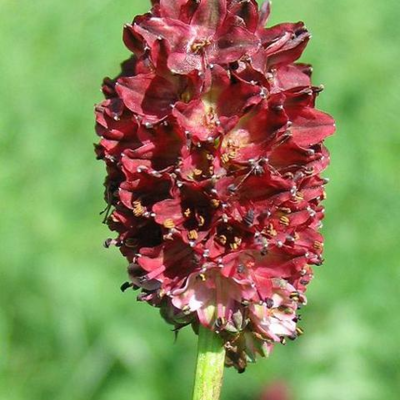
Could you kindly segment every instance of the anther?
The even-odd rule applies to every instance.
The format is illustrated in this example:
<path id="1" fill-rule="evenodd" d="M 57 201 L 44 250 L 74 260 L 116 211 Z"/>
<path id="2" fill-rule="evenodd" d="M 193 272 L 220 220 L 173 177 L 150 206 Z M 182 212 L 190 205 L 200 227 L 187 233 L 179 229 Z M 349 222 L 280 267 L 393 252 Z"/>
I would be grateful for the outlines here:
<path id="1" fill-rule="evenodd" d="M 116 240 L 110 238 L 106 240 L 105 240 L 104 244 L 103 244 L 105 248 L 109 248 L 117 243 Z"/>
<path id="2" fill-rule="evenodd" d="M 124 292 L 128 289 L 134 286 L 133 285 L 131 282 L 126 282 L 122 284 L 120 288 L 121 291 Z"/>
<path id="3" fill-rule="evenodd" d="M 188 238 L 191 240 L 197 240 L 198 238 L 198 234 L 196 230 L 192 230 L 188 232 Z"/>
<path id="4" fill-rule="evenodd" d="M 200 215 L 198 218 L 198 223 L 199 227 L 201 227 L 205 225 L 205 219 L 204 217 Z"/>
<path id="5" fill-rule="evenodd" d="M 290 222 L 290 220 L 287 216 L 283 216 L 280 218 L 280 222 L 282 225 L 289 226 Z"/>
<path id="6" fill-rule="evenodd" d="M 237 272 L 240 274 L 243 274 L 246 270 L 245 266 L 243 264 L 239 264 L 237 268 Z"/>
<path id="7" fill-rule="evenodd" d="M 266 298 L 264 302 L 266 307 L 270 309 L 271 308 L 274 306 L 274 302 L 272 298 Z"/>
<path id="8" fill-rule="evenodd" d="M 232 184 L 228 186 L 228 190 L 229 192 L 234 193 L 238 190 L 237 189 L 236 185 Z"/>
<path id="9" fill-rule="evenodd" d="M 304 334 L 304 330 L 302 328 L 298 327 L 297 326 L 296 331 L 297 335 L 300 336 Z"/>
<path id="10" fill-rule="evenodd" d="M 138 166 L 136 170 L 137 170 L 138 173 L 142 173 L 143 171 L 147 169 L 147 167 L 145 166 L 139 165 L 141 166 Z"/>
<path id="11" fill-rule="evenodd" d="M 163 223 L 164 227 L 168 229 L 171 229 L 175 227 L 175 225 L 174 221 L 170 218 L 166 219 Z"/>
<path id="12" fill-rule="evenodd" d="M 218 208 L 220 204 L 220 201 L 217 199 L 212 199 L 211 202 L 211 206 L 214 208 Z"/>
<path id="13" fill-rule="evenodd" d="M 300 293 L 296 291 L 293 291 L 290 295 L 289 297 L 291 300 L 298 301 L 300 300 Z"/>
<path id="14" fill-rule="evenodd" d="M 184 306 L 182 310 L 185 315 L 186 313 L 186 315 L 191 313 L 190 307 L 187 305 L 185 306 Z"/>
<path id="15" fill-rule="evenodd" d="M 254 210 L 250 209 L 251 210 L 248 210 L 246 214 L 243 219 L 243 220 L 247 226 L 251 227 L 254 223 L 254 219 L 255 215 L 254 214 Z"/>
<path id="16" fill-rule="evenodd" d="M 218 241 L 221 243 L 219 244 L 226 245 L 227 241 L 227 237 L 225 235 L 221 235 L 218 237 Z"/>

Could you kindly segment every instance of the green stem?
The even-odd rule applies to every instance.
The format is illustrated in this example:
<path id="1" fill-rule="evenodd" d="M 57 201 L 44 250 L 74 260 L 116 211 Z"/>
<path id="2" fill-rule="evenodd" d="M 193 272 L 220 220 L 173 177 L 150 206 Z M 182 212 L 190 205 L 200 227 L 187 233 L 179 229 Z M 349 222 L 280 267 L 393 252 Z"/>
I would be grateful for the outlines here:
<path id="1" fill-rule="evenodd" d="M 198 350 L 198 354 L 193 395 L 193 400 L 219 400 L 223 379 L 225 355 L 225 350 L 222 341 L 216 333 L 200 325 L 199 331 Z"/>

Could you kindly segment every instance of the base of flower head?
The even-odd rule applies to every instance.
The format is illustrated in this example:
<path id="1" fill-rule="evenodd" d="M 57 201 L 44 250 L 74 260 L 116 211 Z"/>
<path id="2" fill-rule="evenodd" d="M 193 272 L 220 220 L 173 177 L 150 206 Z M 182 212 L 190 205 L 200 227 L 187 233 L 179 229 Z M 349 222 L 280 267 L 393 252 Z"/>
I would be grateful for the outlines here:
<path id="1" fill-rule="evenodd" d="M 255 362 L 258 355 L 262 357 L 268 356 L 275 343 L 286 344 L 286 339 L 295 340 L 303 331 L 297 326 L 298 318 L 297 312 L 300 307 L 306 303 L 306 298 L 284 279 L 271 277 L 268 297 L 261 297 L 254 284 L 244 279 L 240 281 L 233 280 L 222 275 L 220 268 L 211 268 L 206 271 L 192 275 L 184 287 L 169 293 L 164 293 L 157 289 L 143 291 L 137 298 L 142 301 L 146 301 L 160 308 L 161 316 L 178 331 L 191 324 L 196 333 L 200 324 L 215 332 L 222 338 L 226 351 L 226 366 L 233 366 L 240 372 L 244 371 L 248 362 Z M 124 288 L 133 286 L 126 284 Z"/>

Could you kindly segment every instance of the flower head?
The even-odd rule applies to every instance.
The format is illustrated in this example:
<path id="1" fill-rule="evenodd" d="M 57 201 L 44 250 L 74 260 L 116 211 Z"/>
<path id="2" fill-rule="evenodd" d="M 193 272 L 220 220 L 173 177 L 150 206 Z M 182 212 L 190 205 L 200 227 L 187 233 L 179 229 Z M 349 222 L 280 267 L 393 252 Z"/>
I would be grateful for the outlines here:
<path id="1" fill-rule="evenodd" d="M 106 244 L 116 244 L 129 262 L 130 287 L 141 290 L 138 299 L 160 308 L 163 317 L 177 328 L 192 324 L 195 328 L 201 324 L 219 333 L 224 340 L 227 351 L 227 363 L 241 370 L 258 354 L 266 356 L 274 343 L 296 338 L 302 331 L 297 325 L 297 309 L 306 302 L 304 291 L 312 276 L 311 266 L 322 264 L 323 237 L 318 233 L 324 213 L 321 201 L 325 198 L 324 179 L 319 175 L 329 164 L 329 154 L 323 144 L 325 138 L 335 132 L 334 120 L 328 115 L 315 109 L 315 101 L 322 88 L 311 85 L 311 66 L 296 63 L 311 36 L 302 23 L 287 23 L 264 29 L 270 10 L 268 1 L 258 10 L 255 0 L 154 0 L 152 12 L 138 17 L 124 28 L 124 42 L 134 55 L 122 65 L 122 73 L 115 79 L 105 79 L 103 89 L 106 99 L 96 107 L 97 132 L 101 139 L 96 148 L 97 156 L 107 164 L 106 199 L 110 213 L 105 220 L 119 236 Z"/>

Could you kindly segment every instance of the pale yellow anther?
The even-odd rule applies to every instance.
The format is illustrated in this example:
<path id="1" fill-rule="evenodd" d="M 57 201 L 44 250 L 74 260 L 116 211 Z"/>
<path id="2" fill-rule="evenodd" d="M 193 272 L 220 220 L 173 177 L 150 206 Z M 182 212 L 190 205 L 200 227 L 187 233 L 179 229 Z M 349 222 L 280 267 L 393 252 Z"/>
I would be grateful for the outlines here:
<path id="1" fill-rule="evenodd" d="M 300 299 L 299 294 L 297 291 L 295 291 L 291 293 L 289 297 L 291 297 L 289 298 L 295 301 L 298 301 Z"/>
<path id="2" fill-rule="evenodd" d="M 194 42 L 191 46 L 191 48 L 192 52 L 197 53 L 205 47 L 210 45 L 211 43 L 212 42 L 208 39 L 204 39 L 204 40 Z"/>
<path id="3" fill-rule="evenodd" d="M 198 224 L 200 227 L 204 226 L 205 222 L 205 220 L 203 216 L 199 216 L 198 219 Z"/>
<path id="4" fill-rule="evenodd" d="M 191 214 L 191 210 L 188 208 L 187 208 L 184 213 L 184 216 L 187 218 L 189 218 Z"/>
<path id="5" fill-rule="evenodd" d="M 221 235 L 218 237 L 218 241 L 223 245 L 226 245 L 227 241 L 227 237 L 225 235 Z"/>
<path id="6" fill-rule="evenodd" d="M 198 234 L 196 230 L 192 230 L 188 232 L 188 236 L 189 240 L 197 240 L 198 238 Z"/>
<path id="7" fill-rule="evenodd" d="M 222 162 L 225 163 L 229 162 L 229 158 L 228 154 L 224 153 L 221 157 Z"/>
<path id="8" fill-rule="evenodd" d="M 267 234 L 274 237 L 275 235 L 276 237 L 277 233 L 272 223 L 270 223 L 267 228 L 266 231 Z"/>
<path id="9" fill-rule="evenodd" d="M 233 159 L 237 157 L 237 151 L 233 150 L 229 152 L 228 155 L 229 159 Z"/>
<path id="10" fill-rule="evenodd" d="M 211 202 L 211 206 L 214 208 L 218 208 L 220 205 L 220 201 L 217 199 L 212 199 Z"/>
<path id="11" fill-rule="evenodd" d="M 314 169 L 313 167 L 310 167 L 308 168 L 304 171 L 306 175 L 313 175 L 315 170 Z"/>
<path id="12" fill-rule="evenodd" d="M 300 201 L 304 200 L 304 196 L 302 192 L 298 191 L 295 196 L 295 200 L 298 201 Z"/>
<path id="13" fill-rule="evenodd" d="M 281 216 L 283 217 L 280 217 L 280 223 L 286 226 L 289 226 L 290 222 L 289 218 L 285 216 Z"/>
<path id="14" fill-rule="evenodd" d="M 132 205 L 133 205 L 133 214 L 136 216 L 134 217 L 139 217 L 143 215 L 145 212 L 145 210 L 140 201 L 134 201 Z"/>
<path id="15" fill-rule="evenodd" d="M 171 229 L 175 227 L 175 225 L 174 221 L 170 218 L 164 221 L 163 226 L 168 229 Z"/>
<path id="16" fill-rule="evenodd" d="M 300 336 L 304 334 L 304 330 L 302 328 L 298 327 L 297 326 L 296 331 L 297 335 Z"/>
<path id="17" fill-rule="evenodd" d="M 214 160 L 214 156 L 210 153 L 208 153 L 206 157 L 207 159 L 211 161 Z"/>

